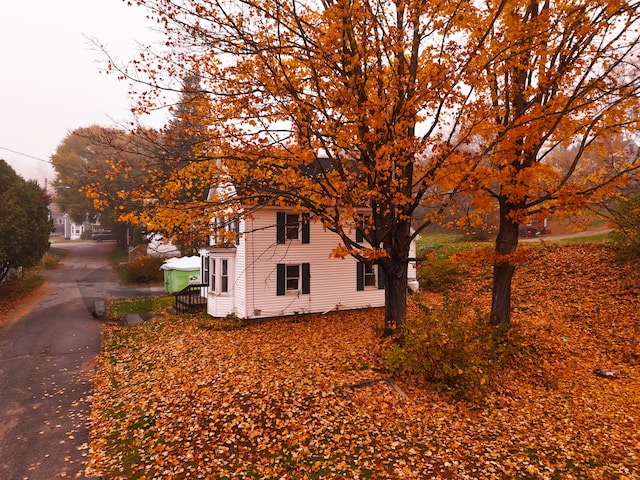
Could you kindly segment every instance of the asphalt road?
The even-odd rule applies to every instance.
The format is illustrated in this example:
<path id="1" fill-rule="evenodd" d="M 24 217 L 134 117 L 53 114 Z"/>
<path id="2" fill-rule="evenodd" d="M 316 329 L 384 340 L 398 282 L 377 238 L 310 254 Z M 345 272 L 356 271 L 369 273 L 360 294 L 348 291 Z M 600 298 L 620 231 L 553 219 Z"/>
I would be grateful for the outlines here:
<path id="1" fill-rule="evenodd" d="M 96 299 L 119 296 L 150 295 L 150 289 L 127 289 L 119 287 L 117 279 L 108 262 L 108 252 L 114 248 L 114 242 L 67 242 L 54 245 L 69 251 L 60 269 L 42 272 L 47 278 L 48 291 L 43 299 L 17 321 L 0 329 L 0 480 L 50 480 L 60 478 L 82 478 L 88 451 L 88 431 L 86 421 L 90 412 L 91 375 L 94 361 L 99 351 L 101 339 L 101 322 L 92 316 L 90 309 Z"/>

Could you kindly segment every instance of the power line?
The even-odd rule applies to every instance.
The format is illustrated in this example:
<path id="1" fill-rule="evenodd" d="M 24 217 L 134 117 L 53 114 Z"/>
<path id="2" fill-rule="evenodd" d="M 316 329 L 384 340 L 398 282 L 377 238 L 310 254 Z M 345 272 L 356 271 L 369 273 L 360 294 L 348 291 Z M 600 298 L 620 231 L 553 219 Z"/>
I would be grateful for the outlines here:
<path id="1" fill-rule="evenodd" d="M 0 146 L 0 149 L 4 150 L 26 157 L 39 161 L 50 164 L 52 164 L 51 160 L 46 160 L 27 154 L 17 151 L 4 147 Z"/>

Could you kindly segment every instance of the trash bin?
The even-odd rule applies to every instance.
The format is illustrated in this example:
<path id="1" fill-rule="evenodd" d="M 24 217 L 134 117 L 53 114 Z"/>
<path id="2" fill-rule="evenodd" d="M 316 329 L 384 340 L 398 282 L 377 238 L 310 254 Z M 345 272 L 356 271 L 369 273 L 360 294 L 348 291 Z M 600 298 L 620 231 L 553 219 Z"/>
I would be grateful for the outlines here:
<path id="1" fill-rule="evenodd" d="M 160 267 L 164 272 L 164 284 L 166 293 L 175 293 L 180 291 L 191 284 L 200 284 L 200 276 L 201 256 L 193 256 L 188 257 L 172 258 L 165 261 Z"/>

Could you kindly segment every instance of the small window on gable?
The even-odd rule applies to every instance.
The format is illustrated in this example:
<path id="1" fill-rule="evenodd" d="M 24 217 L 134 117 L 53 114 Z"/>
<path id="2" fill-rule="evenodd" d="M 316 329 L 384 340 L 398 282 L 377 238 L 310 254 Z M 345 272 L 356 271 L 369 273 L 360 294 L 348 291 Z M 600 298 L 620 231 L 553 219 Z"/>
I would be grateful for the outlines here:
<path id="1" fill-rule="evenodd" d="M 229 246 L 233 244 L 239 245 L 240 234 L 239 229 L 239 221 L 237 217 L 221 217 L 214 220 L 214 232 L 212 236 L 212 245 L 220 247 L 225 246 Z"/>
<path id="2" fill-rule="evenodd" d="M 365 240 L 365 234 L 368 234 L 372 227 L 373 221 L 371 215 L 358 214 L 358 220 L 356 224 L 356 242 L 360 243 Z"/>

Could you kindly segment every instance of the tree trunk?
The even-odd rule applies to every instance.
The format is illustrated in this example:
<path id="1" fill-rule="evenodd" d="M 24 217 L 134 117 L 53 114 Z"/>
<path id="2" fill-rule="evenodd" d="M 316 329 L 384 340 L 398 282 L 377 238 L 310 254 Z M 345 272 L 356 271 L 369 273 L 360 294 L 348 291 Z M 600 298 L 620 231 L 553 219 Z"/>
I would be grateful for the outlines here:
<path id="1" fill-rule="evenodd" d="M 388 262 L 389 267 L 385 270 L 385 315 L 383 336 L 390 336 L 395 331 L 399 331 L 404 327 L 406 319 L 407 301 L 407 262 L 403 265 L 393 262 Z"/>
<path id="2" fill-rule="evenodd" d="M 410 224 L 406 222 L 398 222 L 384 241 L 384 248 L 389 256 L 380 260 L 379 266 L 383 268 L 385 281 L 385 318 L 383 335 L 388 336 L 403 329 L 406 320 L 407 300 L 407 271 L 409 259 L 410 235 Z"/>
<path id="3" fill-rule="evenodd" d="M 493 267 L 493 277 L 491 319 L 492 323 L 498 325 L 509 326 L 511 318 L 511 287 L 512 279 L 515 269 L 512 259 L 508 258 L 509 255 L 515 252 L 518 244 L 518 236 L 519 224 L 512 221 L 509 214 L 516 208 L 502 199 L 500 201 L 500 224 L 498 236 L 496 241 L 495 252 L 497 257 Z"/>

